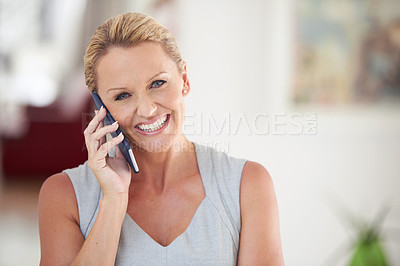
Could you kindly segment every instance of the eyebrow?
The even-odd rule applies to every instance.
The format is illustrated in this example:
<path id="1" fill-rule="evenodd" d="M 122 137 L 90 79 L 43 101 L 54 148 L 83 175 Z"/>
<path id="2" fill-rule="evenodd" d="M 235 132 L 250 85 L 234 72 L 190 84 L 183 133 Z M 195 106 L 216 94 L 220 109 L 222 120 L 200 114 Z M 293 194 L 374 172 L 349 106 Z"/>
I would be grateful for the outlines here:
<path id="1" fill-rule="evenodd" d="M 119 87 L 117 88 L 111 88 L 107 90 L 107 94 L 108 93 L 115 90 L 125 90 L 128 88 L 124 87 Z M 158 73 L 150 78 L 146 83 L 149 83 L 151 80 L 160 75 L 163 74 L 168 73 L 166 72 L 162 71 Z"/>
<path id="2" fill-rule="evenodd" d="M 118 90 L 123 90 L 127 89 L 124 87 L 120 87 L 122 88 L 111 88 L 107 90 L 107 94 L 111 92 L 111 91 Z"/>
<path id="3" fill-rule="evenodd" d="M 149 83 L 151 80 L 160 75 L 165 73 L 167 72 L 162 71 L 160 72 L 149 79 L 146 83 Z"/>

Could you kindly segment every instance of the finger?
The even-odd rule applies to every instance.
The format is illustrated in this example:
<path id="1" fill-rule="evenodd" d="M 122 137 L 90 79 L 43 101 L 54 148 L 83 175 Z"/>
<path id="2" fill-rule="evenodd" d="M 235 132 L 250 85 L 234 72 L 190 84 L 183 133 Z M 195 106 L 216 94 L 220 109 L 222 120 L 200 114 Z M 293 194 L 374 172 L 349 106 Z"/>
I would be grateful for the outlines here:
<path id="1" fill-rule="evenodd" d="M 120 149 L 119 150 L 119 146 L 117 144 L 115 151 L 116 149 L 116 154 L 115 158 L 122 159 L 123 159 L 123 160 L 128 168 L 129 168 L 129 164 L 128 162 L 123 155 Z"/>
<path id="2" fill-rule="evenodd" d="M 115 149 L 115 157 L 116 159 L 120 159 L 122 164 L 124 165 L 126 170 L 129 172 L 130 172 L 130 168 L 128 163 L 127 161 L 122 154 L 121 149 L 120 151 L 118 144 Z"/>
<path id="3" fill-rule="evenodd" d="M 96 132 L 102 128 L 104 127 L 104 121 L 103 121 L 101 122 L 100 122 L 95 131 Z M 106 138 L 104 137 L 102 138 L 100 138 L 99 141 L 99 145 L 101 145 L 106 142 Z"/>
<path id="4" fill-rule="evenodd" d="M 100 110 L 95 110 L 95 115 L 86 128 L 83 133 L 84 133 L 85 143 L 87 147 L 88 151 L 90 151 L 90 146 L 91 148 L 90 141 L 90 134 L 92 134 L 102 122 L 105 116 L 106 115 L 100 116 L 99 113 L 101 113 L 102 109 L 105 109 L 102 107 L 101 106 Z"/>
<path id="5" fill-rule="evenodd" d="M 95 110 L 95 115 L 93 119 L 90 122 L 84 132 L 84 134 L 86 146 L 88 150 L 89 155 L 95 152 L 101 144 L 105 142 L 105 138 L 104 140 L 96 140 L 95 146 L 94 144 L 93 146 L 93 141 L 91 136 L 92 132 L 92 128 L 95 127 L 95 131 L 94 132 L 103 127 L 103 123 L 106 112 L 104 108 L 100 108 L 100 110 Z"/>
<path id="6" fill-rule="evenodd" d="M 91 136 L 92 139 L 98 141 L 102 138 L 104 138 L 107 133 L 109 133 L 113 132 L 117 130 L 119 125 L 117 121 L 116 120 L 113 124 L 102 127 L 98 127 L 100 128 L 94 132 Z"/>
<path id="7" fill-rule="evenodd" d="M 122 131 L 118 136 L 107 142 L 101 145 L 97 152 L 94 155 L 94 160 L 98 165 L 100 167 L 104 167 L 106 163 L 106 160 L 105 160 L 107 156 L 109 151 L 111 150 L 120 143 L 124 138 L 124 134 L 123 136 Z"/>
<path id="8" fill-rule="evenodd" d="M 87 127 L 84 132 L 85 135 L 88 135 L 94 132 L 98 126 L 103 120 L 106 115 L 106 112 L 104 107 L 102 106 L 94 117 L 89 123 Z"/>
<path id="9" fill-rule="evenodd" d="M 102 127 L 97 131 L 93 133 L 90 137 L 90 143 L 89 143 L 91 151 L 96 152 L 99 148 L 102 145 L 107 142 L 106 138 L 106 134 L 109 133 L 116 131 L 118 128 L 118 123 L 116 122 L 112 124 L 107 126 Z"/>

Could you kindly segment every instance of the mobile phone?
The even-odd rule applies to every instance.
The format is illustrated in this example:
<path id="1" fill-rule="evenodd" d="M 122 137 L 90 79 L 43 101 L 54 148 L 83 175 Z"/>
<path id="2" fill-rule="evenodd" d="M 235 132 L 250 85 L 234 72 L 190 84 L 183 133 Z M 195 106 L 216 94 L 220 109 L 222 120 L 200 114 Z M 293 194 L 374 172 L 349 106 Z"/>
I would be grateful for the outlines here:
<path id="1" fill-rule="evenodd" d="M 130 145 L 124 136 L 124 138 L 122 142 L 118 144 L 118 146 L 122 154 L 130 166 L 132 170 L 136 173 L 138 173 L 139 169 Z M 111 114 L 107 108 L 102 101 L 100 97 L 96 92 L 92 91 L 92 96 L 94 100 L 97 110 L 99 110 L 102 105 L 104 109 L 105 107 L 106 112 L 106 116 L 104 119 L 104 125 L 109 125 L 115 122 L 115 121 Z M 122 131 L 121 131 L 119 127 L 116 131 L 110 133 L 113 138 L 117 137 Z"/>

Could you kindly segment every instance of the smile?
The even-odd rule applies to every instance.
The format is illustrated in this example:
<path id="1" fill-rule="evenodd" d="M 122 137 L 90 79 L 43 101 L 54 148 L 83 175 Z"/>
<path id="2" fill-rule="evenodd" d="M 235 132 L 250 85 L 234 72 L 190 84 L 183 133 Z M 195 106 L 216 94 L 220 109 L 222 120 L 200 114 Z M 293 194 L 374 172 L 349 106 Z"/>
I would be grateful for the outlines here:
<path id="1" fill-rule="evenodd" d="M 139 124 L 134 127 L 145 133 L 150 133 L 155 132 L 163 128 L 167 123 L 169 116 L 169 114 L 168 114 L 161 117 L 154 122 L 150 124 Z"/>

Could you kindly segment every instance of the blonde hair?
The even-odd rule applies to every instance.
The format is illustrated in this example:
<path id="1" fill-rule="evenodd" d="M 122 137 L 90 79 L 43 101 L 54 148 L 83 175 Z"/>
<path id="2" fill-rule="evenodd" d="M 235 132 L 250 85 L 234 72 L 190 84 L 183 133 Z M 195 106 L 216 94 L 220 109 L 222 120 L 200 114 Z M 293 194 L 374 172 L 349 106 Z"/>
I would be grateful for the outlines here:
<path id="1" fill-rule="evenodd" d="M 176 64 L 179 72 L 181 72 L 183 67 L 183 62 L 174 37 L 171 32 L 151 17 L 140 13 L 125 13 L 109 19 L 95 31 L 89 42 L 84 59 L 85 71 L 85 81 L 89 91 L 96 90 L 96 65 L 101 56 L 105 55 L 110 48 L 115 47 L 131 47 L 145 41 L 152 41 L 160 44 L 163 49 L 166 53 Z"/>

